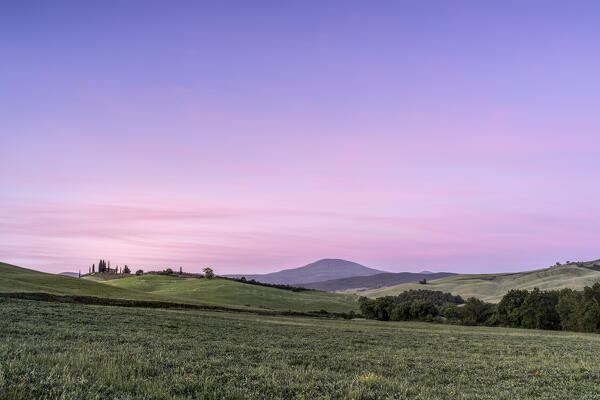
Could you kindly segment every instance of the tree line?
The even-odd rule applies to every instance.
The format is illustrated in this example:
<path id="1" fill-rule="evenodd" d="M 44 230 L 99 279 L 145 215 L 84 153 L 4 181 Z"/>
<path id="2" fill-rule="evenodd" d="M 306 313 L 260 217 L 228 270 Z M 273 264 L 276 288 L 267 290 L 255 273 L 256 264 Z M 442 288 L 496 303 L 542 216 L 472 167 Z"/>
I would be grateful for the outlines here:
<path id="1" fill-rule="evenodd" d="M 89 269 L 89 274 L 101 273 L 122 274 L 131 274 L 132 272 L 128 265 L 121 268 L 117 265 L 113 270 L 110 266 L 110 261 L 100 259 L 97 266 L 94 263 Z M 151 274 L 189 276 L 194 277 L 211 279 L 215 277 L 214 271 L 208 267 L 203 269 L 204 274 L 186 273 L 183 272 L 183 267 L 179 267 L 179 272 L 177 273 L 170 268 L 167 268 L 161 271 L 152 271 L 146 272 Z M 139 269 L 134 273 L 139 276 L 144 274 L 144 270 Z"/>
<path id="2" fill-rule="evenodd" d="M 126 264 L 124 267 L 119 268 L 117 265 L 113 270 L 110 266 L 110 261 L 106 262 L 108 261 L 101 259 L 100 260 L 96 269 L 96 264 L 93 264 L 89 269 L 89 273 L 92 274 L 97 272 L 102 273 L 130 274 L 132 272 Z"/>
<path id="3" fill-rule="evenodd" d="M 359 303 L 362 315 L 369 319 L 400 321 L 412 320 L 445 322 L 469 325 L 502 326 L 519 328 L 574 331 L 600 333 L 600 283 L 596 283 L 590 287 L 586 287 L 581 291 L 571 289 L 553 290 L 541 290 L 535 287 L 532 291 L 514 289 L 505 294 L 498 304 L 488 303 L 473 297 L 469 298 L 465 301 L 460 297 L 438 291 L 422 290 L 412 290 L 396 296 L 389 296 L 372 299 L 361 297 Z"/>

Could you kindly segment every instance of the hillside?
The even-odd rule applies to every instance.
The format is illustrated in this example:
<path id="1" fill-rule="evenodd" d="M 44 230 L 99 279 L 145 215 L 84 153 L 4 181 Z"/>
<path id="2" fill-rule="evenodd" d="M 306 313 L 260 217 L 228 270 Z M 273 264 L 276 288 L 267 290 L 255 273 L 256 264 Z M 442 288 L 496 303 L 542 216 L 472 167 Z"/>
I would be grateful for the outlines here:
<path id="1" fill-rule="evenodd" d="M 31 292 L 39 292 L 64 295 L 74 295 L 91 296 L 109 298 L 118 298 L 136 300 L 159 300 L 155 296 L 105 285 L 104 284 L 82 279 L 78 279 L 61 275 L 45 273 L 0 262 L 0 293 Z"/>
<path id="2" fill-rule="evenodd" d="M 499 302 L 504 294 L 511 289 L 532 289 L 536 287 L 547 290 L 567 288 L 580 289 L 600 281 L 600 260 L 583 263 L 575 263 L 531 271 L 516 273 L 482 274 L 462 274 L 436 280 L 428 281 L 427 285 L 411 283 L 370 290 L 359 294 L 373 298 L 397 294 L 410 289 L 422 289 L 437 290 L 462 296 L 463 298 L 476 297 L 489 302 Z"/>
<path id="3" fill-rule="evenodd" d="M 336 279 L 359 276 L 366 276 L 387 272 L 366 267 L 354 262 L 338 259 L 323 259 L 302 267 L 284 270 L 272 273 L 264 274 L 254 274 L 244 275 L 240 274 L 234 275 L 225 275 L 229 277 L 239 278 L 243 276 L 249 280 L 254 279 L 258 281 L 266 283 L 296 285 L 307 282 L 318 282 Z"/>
<path id="4" fill-rule="evenodd" d="M 373 289 L 408 283 L 417 282 L 424 279 L 428 280 L 441 279 L 458 274 L 445 272 L 435 273 L 430 272 L 420 273 L 400 272 L 402 273 L 383 273 L 366 276 L 359 276 L 318 282 L 304 283 L 297 285 L 307 288 L 331 292 L 356 291 L 360 291 Z"/>
<path id="5" fill-rule="evenodd" d="M 274 310 L 313 311 L 325 310 L 332 312 L 345 312 L 357 309 L 356 296 L 313 291 L 296 292 L 247 284 L 221 279 L 210 280 L 191 278 L 180 278 L 157 275 L 134 276 L 127 278 L 104 281 L 94 281 L 94 276 L 87 279 L 77 279 L 60 275 L 50 274 L 23 268 L 0 262 L 0 293 L 38 292 L 65 295 L 77 295 L 119 299 L 157 301 L 246 308 L 257 308 Z"/>
<path id="6" fill-rule="evenodd" d="M 190 303 L 209 303 L 232 307 L 245 307 L 278 310 L 291 310 L 303 312 L 325 310 L 335 312 L 346 312 L 352 310 L 357 310 L 357 300 L 355 296 L 329 293 L 316 291 L 304 291 L 298 292 L 241 283 L 229 280 L 216 278 L 211 280 L 192 278 L 183 278 L 152 274 L 150 275 L 136 276 L 115 280 L 105 281 L 105 285 L 117 288 L 137 291 Z"/>

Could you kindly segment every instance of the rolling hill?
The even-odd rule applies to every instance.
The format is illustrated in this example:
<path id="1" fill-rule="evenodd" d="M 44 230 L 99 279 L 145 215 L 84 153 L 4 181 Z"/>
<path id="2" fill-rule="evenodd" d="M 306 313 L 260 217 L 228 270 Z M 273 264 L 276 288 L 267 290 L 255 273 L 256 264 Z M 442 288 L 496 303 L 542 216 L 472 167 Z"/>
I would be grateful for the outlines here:
<path id="1" fill-rule="evenodd" d="M 89 279 L 79 279 L 36 271 L 0 262 L 0 293 L 46 293 L 62 295 L 75 295 L 119 299 L 169 302 L 187 304 L 223 306 L 250 309 L 264 309 L 282 311 L 290 310 L 303 312 L 324 310 L 332 312 L 347 312 L 358 308 L 356 296 L 313 291 L 291 292 L 293 291 L 253 285 L 217 278 L 211 280 L 154 275 L 134 276 L 126 278 L 104 281 Z"/>
<path id="2" fill-rule="evenodd" d="M 282 270 L 277 272 L 265 274 L 229 275 L 225 276 L 236 278 L 244 277 L 249 280 L 253 279 L 263 283 L 281 284 L 296 285 L 307 282 L 317 282 L 350 277 L 374 275 L 387 272 L 366 267 L 354 262 L 338 259 L 323 259 L 302 267 Z"/>
<path id="3" fill-rule="evenodd" d="M 212 279 L 182 278 L 162 275 L 148 274 L 141 276 L 134 276 L 126 278 L 106 281 L 105 285 L 117 288 L 142 292 L 166 298 L 170 298 L 185 302 L 206 304 L 207 303 L 216 304 L 231 307 L 243 307 L 278 310 L 290 310 L 306 312 L 324 310 L 335 312 L 357 311 L 357 296 L 314 291 L 304 291 L 296 292 L 274 288 L 241 283 L 230 280 L 216 278 Z"/>
<path id="4" fill-rule="evenodd" d="M 441 279 L 458 274 L 445 272 L 435 273 L 430 272 L 420 273 L 400 272 L 402 273 L 383 273 L 366 276 L 360 276 L 317 282 L 305 283 L 297 285 L 307 288 L 331 292 L 339 292 L 350 291 L 354 292 L 359 291 L 374 289 L 408 283 L 417 282 L 424 279 L 428 280 Z"/>
<path id="5" fill-rule="evenodd" d="M 91 296 L 107 298 L 117 298 L 133 300 L 161 300 L 154 296 L 144 293 L 140 293 L 106 285 L 87 280 L 74 278 L 61 275 L 45 273 L 0 262 L 0 293 L 15 293 L 34 292 L 55 294 L 62 295 L 72 295 Z"/>
<path id="6" fill-rule="evenodd" d="M 499 302 L 504 294 L 511 289 L 532 289 L 536 287 L 546 290 L 568 288 L 581 290 L 585 286 L 589 286 L 600 281 L 600 260 L 588 262 L 567 264 L 538 270 L 515 273 L 481 274 L 463 274 L 430 281 L 425 286 L 417 283 L 411 283 L 364 291 L 359 294 L 372 298 L 395 295 L 410 289 L 425 289 L 442 291 L 462 296 L 464 298 L 475 297 L 488 302 Z"/>

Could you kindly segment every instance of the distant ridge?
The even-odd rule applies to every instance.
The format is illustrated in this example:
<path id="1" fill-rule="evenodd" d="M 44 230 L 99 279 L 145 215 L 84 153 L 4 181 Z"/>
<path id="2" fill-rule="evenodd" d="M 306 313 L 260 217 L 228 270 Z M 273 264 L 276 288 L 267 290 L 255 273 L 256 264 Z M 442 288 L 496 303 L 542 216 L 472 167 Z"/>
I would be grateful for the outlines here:
<path id="1" fill-rule="evenodd" d="M 66 276 L 74 278 L 79 278 L 79 273 L 73 272 L 62 272 L 57 275 L 59 275 Z"/>
<path id="2" fill-rule="evenodd" d="M 454 295 L 459 295 L 464 298 L 475 297 L 485 301 L 496 303 L 500 301 L 505 293 L 512 289 L 521 289 L 530 290 L 536 287 L 542 290 L 557 290 L 565 288 L 570 288 L 576 290 L 581 290 L 586 286 L 591 286 L 595 283 L 600 282 L 600 260 L 583 262 L 569 262 L 563 265 L 557 265 L 547 268 L 521 272 L 488 274 L 462 274 L 430 281 L 431 275 L 427 279 L 427 284 L 409 283 L 374 289 L 359 293 L 362 295 L 373 298 L 396 295 L 402 292 L 412 289 L 426 289 L 452 293 Z"/>
<path id="3" fill-rule="evenodd" d="M 405 272 L 399 273 L 382 273 L 373 275 L 353 277 L 324 281 L 298 284 L 301 286 L 307 288 L 332 292 L 339 292 L 351 290 L 356 292 L 357 291 L 367 290 L 408 283 L 417 282 L 424 279 L 428 281 L 438 279 L 445 278 L 456 275 L 456 273 L 442 272 L 438 273 L 428 272 L 415 273 Z"/>
<path id="4" fill-rule="evenodd" d="M 225 275 L 228 277 L 239 278 L 244 277 L 248 280 L 252 279 L 266 283 L 296 285 L 307 282 L 317 282 L 344 278 L 362 276 L 366 276 L 385 273 L 385 271 L 369 268 L 354 262 L 340 259 L 322 259 L 302 267 L 282 270 L 277 272 L 265 274 L 247 274 Z"/>

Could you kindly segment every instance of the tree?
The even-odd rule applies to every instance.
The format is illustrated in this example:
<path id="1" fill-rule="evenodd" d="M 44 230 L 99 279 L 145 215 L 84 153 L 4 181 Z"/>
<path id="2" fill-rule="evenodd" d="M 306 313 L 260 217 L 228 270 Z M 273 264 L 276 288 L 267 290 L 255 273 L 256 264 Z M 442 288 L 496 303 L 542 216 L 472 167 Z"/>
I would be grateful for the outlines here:
<path id="1" fill-rule="evenodd" d="M 540 291 L 539 288 L 534 288 L 527 296 L 523 302 L 521 309 L 522 320 L 521 324 L 523 328 L 536 329 L 560 329 L 560 318 L 556 308 L 559 298 L 558 291 Z"/>
<path id="2" fill-rule="evenodd" d="M 410 320 L 410 314 L 411 302 L 405 302 L 395 306 L 391 311 L 390 316 L 390 320 L 395 321 L 403 321 Z"/>
<path id="3" fill-rule="evenodd" d="M 584 332 L 600 332 L 600 283 L 596 283 L 591 287 L 585 287 L 582 296 L 582 303 L 580 308 L 583 313 L 583 319 L 582 323 Z"/>
<path id="4" fill-rule="evenodd" d="M 472 297 L 468 298 L 463 307 L 461 307 L 461 313 L 462 317 L 461 320 L 463 324 L 470 325 L 475 325 L 484 323 L 494 316 L 495 312 L 494 307 L 492 304 L 484 302 L 482 300 Z"/>
<path id="5" fill-rule="evenodd" d="M 497 308 L 498 317 L 501 324 L 511 327 L 521 327 L 522 323 L 522 312 L 521 307 L 525 300 L 528 294 L 527 290 L 512 289 L 504 295 Z"/>
<path id="6" fill-rule="evenodd" d="M 95 264 L 93 264 L 91 272 L 94 273 L 95 273 Z"/>
<path id="7" fill-rule="evenodd" d="M 136 275 L 139 276 L 143 275 L 143 271 L 142 269 L 138 269 L 136 272 Z"/>
<path id="8" fill-rule="evenodd" d="M 126 264 L 122 270 L 122 273 L 126 274 L 130 274 L 131 272 L 128 266 Z"/>
<path id="9" fill-rule="evenodd" d="M 211 279 L 215 277 L 214 273 L 212 269 L 208 267 L 207 267 L 203 269 L 204 275 L 206 279 Z"/>
<path id="10" fill-rule="evenodd" d="M 411 303 L 409 311 L 411 319 L 416 320 L 430 320 L 436 316 L 440 314 L 437 308 L 431 301 L 427 300 L 416 300 Z"/>
<path id="11" fill-rule="evenodd" d="M 179 275 L 183 274 L 181 265 L 180 268 L 179 274 L 181 274 Z"/>
<path id="12" fill-rule="evenodd" d="M 563 330 L 576 331 L 585 331 L 584 324 L 584 315 L 585 311 L 584 308 L 583 293 L 566 288 L 559 292 L 559 299 L 556 306 L 556 310 L 559 316 L 561 327 Z"/>

